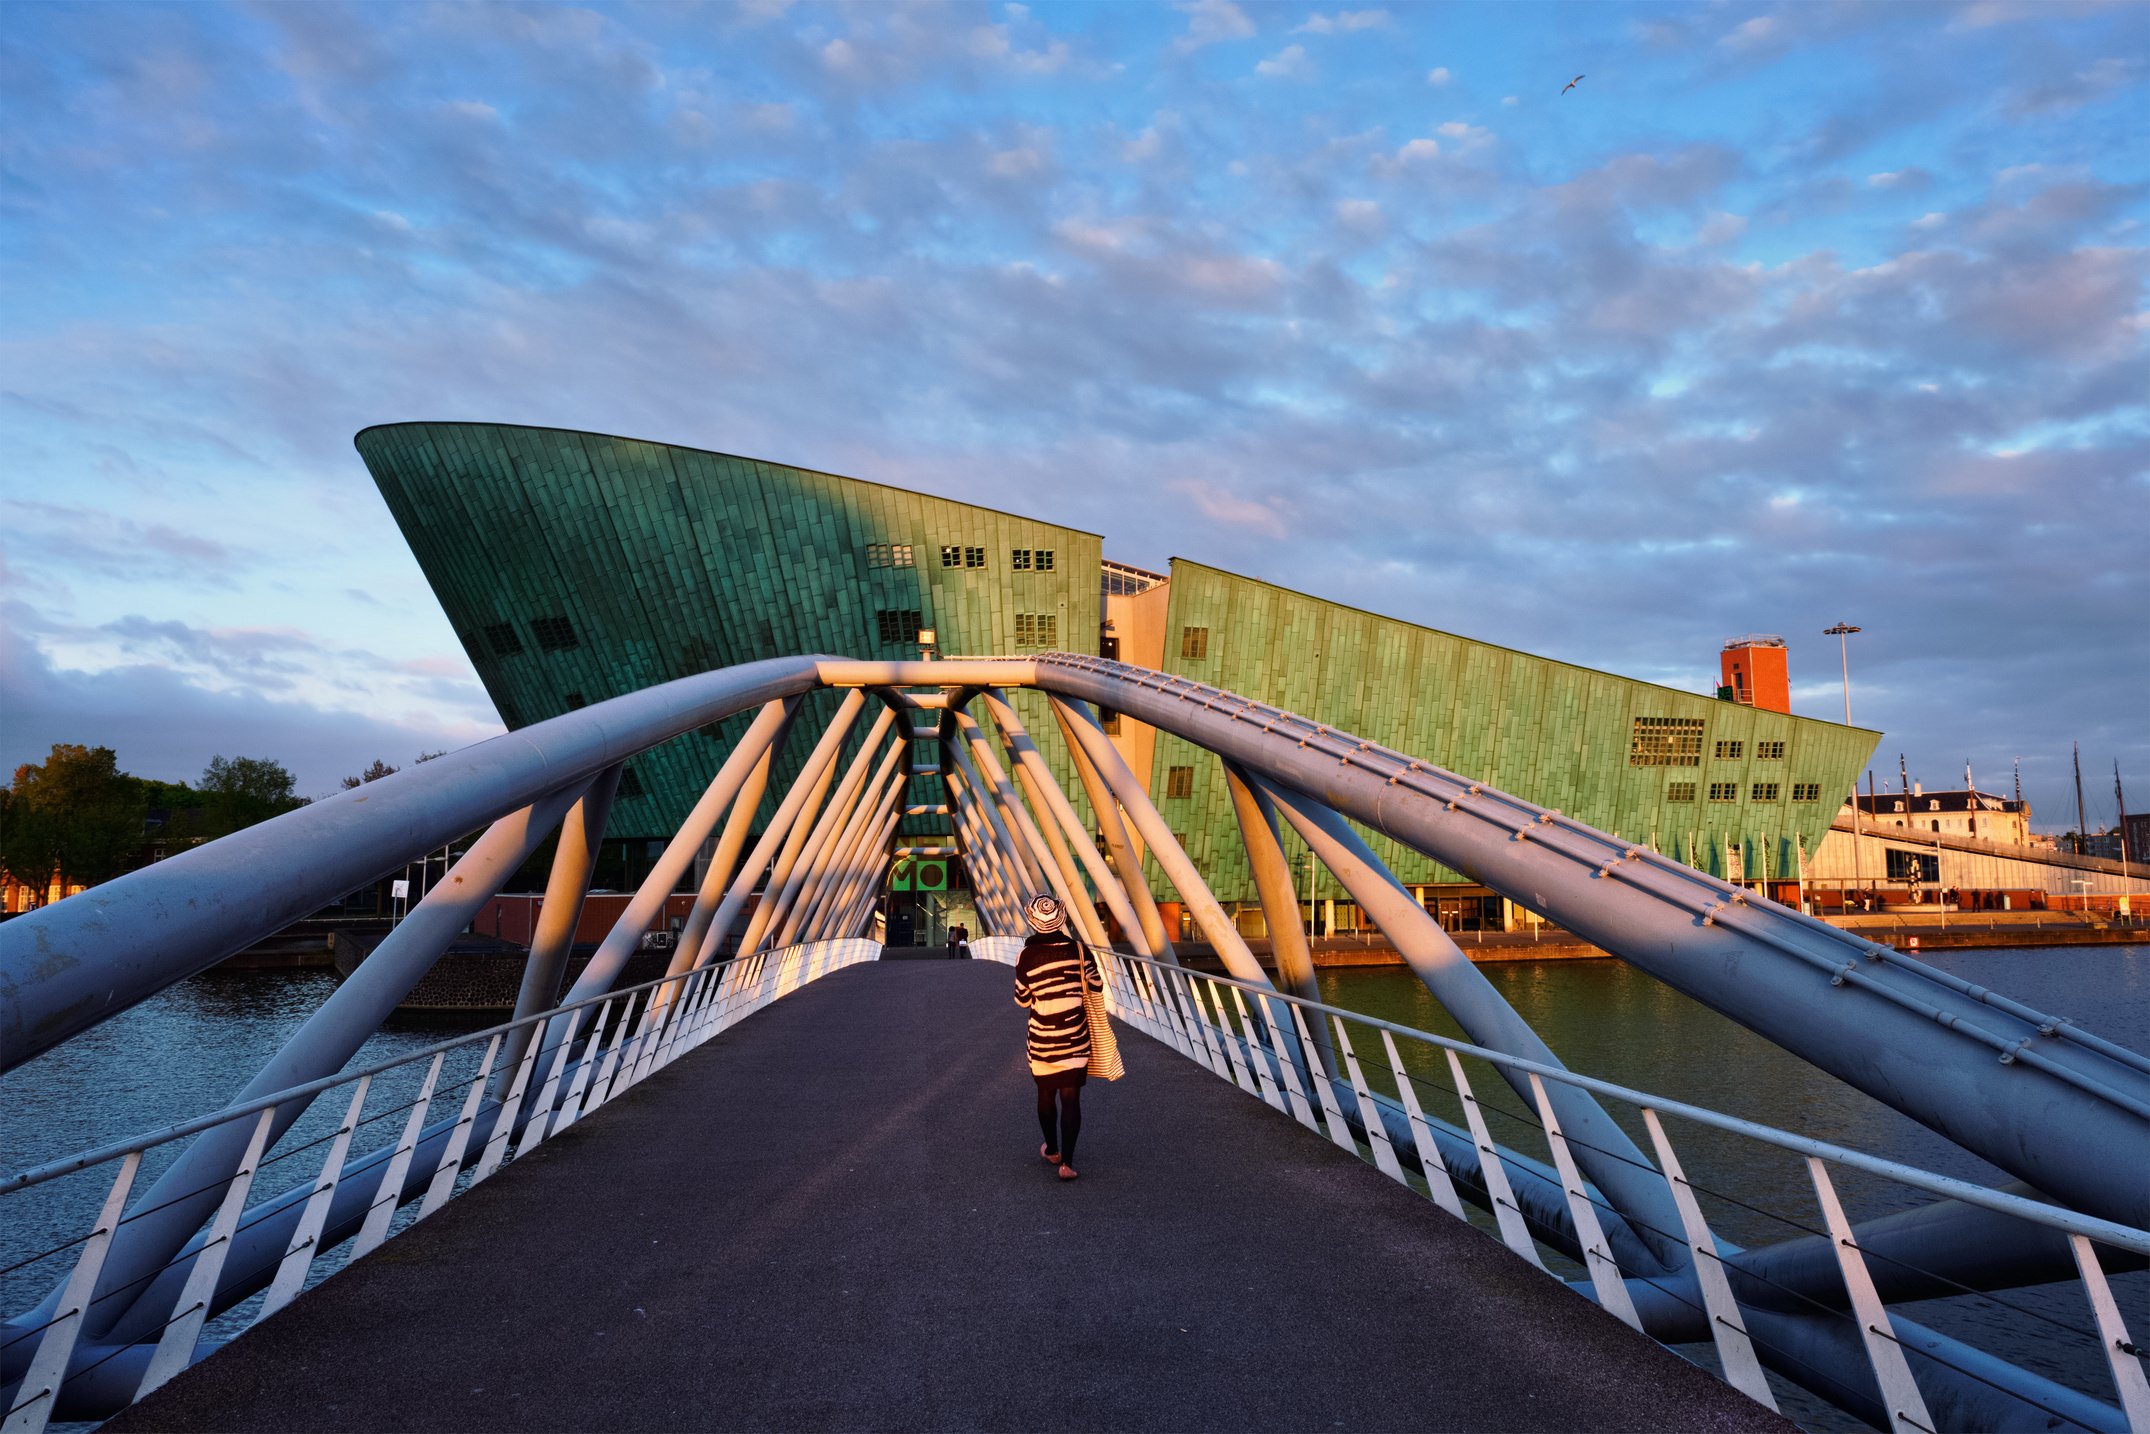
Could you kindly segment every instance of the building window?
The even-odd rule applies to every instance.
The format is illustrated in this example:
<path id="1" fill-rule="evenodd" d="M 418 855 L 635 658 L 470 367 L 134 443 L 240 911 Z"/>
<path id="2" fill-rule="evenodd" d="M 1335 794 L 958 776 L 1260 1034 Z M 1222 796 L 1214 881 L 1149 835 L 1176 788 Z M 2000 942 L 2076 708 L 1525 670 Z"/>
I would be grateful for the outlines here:
<path id="1" fill-rule="evenodd" d="M 966 546 L 964 550 L 964 567 L 972 569 L 981 569 L 985 567 L 986 561 L 986 550 L 981 546 Z"/>
<path id="2" fill-rule="evenodd" d="M 579 691 L 571 691 L 565 694 L 565 703 L 568 710 L 579 710 L 588 704 L 585 694 Z"/>
<path id="3" fill-rule="evenodd" d="M 1761 760 L 1784 760 L 1786 751 L 1786 742 L 1779 740 L 1772 741 L 1758 741 L 1756 745 L 1756 757 Z"/>
<path id="4" fill-rule="evenodd" d="M 1796 802 L 1817 802 L 1820 797 L 1820 783 L 1793 783 L 1792 800 Z"/>
<path id="5" fill-rule="evenodd" d="M 1895 800 L 1892 805 L 1892 811 L 1900 813 L 1905 810 L 1905 803 L 1901 800 Z"/>
<path id="6" fill-rule="evenodd" d="M 637 798 L 644 795 L 644 787 L 638 775 L 632 767 L 623 767 L 616 794 L 623 798 Z"/>
<path id="7" fill-rule="evenodd" d="M 1678 781 L 1668 784 L 1665 800 L 1674 803 L 1691 803 L 1695 801 L 1697 787 L 1694 781 Z"/>
<path id="8" fill-rule="evenodd" d="M 1709 786 L 1709 800 L 1714 803 L 1725 803 L 1736 802 L 1738 798 L 1738 782 L 1712 782 Z"/>
<path id="9" fill-rule="evenodd" d="M 1011 554 L 1011 567 L 1018 571 L 1028 571 L 1049 572 L 1055 570 L 1055 551 L 1047 549 L 1012 549 Z"/>
<path id="10" fill-rule="evenodd" d="M 1180 655 L 1183 660 L 1202 660 L 1206 658 L 1209 630 L 1205 627 L 1183 626 Z"/>
<path id="11" fill-rule="evenodd" d="M 1014 571 L 1030 571 L 1032 564 L 1032 549 L 1013 549 L 1011 553 L 1011 566 Z"/>
<path id="12" fill-rule="evenodd" d="M 915 566 L 913 545 L 907 544 L 877 543 L 867 545 L 868 567 L 873 568 L 910 568 Z M 943 548 L 944 566 L 952 565 L 945 560 L 948 550 Z"/>
<path id="13" fill-rule="evenodd" d="M 1744 744 L 1742 740 L 1718 740 L 1714 747 L 1714 755 L 1716 759 L 1737 760 L 1744 755 Z"/>
<path id="14" fill-rule="evenodd" d="M 1035 570 L 1042 572 L 1055 571 L 1055 550 L 1039 549 L 1034 551 Z"/>
<path id="15" fill-rule="evenodd" d="M 1887 877 L 1892 880 L 1915 880 L 1927 883 L 1938 882 L 1938 856 L 1891 850 L 1885 852 Z"/>
<path id="16" fill-rule="evenodd" d="M 1929 799 L 1929 811 L 1936 811 L 1940 810 L 1940 802 L 1936 799 Z"/>
<path id="17" fill-rule="evenodd" d="M 558 652 L 576 649 L 579 645 L 579 639 L 570 621 L 564 616 L 555 615 L 536 619 L 532 623 L 533 634 L 541 651 L 548 652 Z"/>
<path id="18" fill-rule="evenodd" d="M 1172 766 L 1168 768 L 1165 795 L 1169 798 L 1191 798 L 1194 772 L 1193 766 Z"/>
<path id="19" fill-rule="evenodd" d="M 1020 647 L 1057 647 L 1057 614 L 1019 614 L 1015 615 L 1016 631 L 1016 645 Z"/>
<path id="20" fill-rule="evenodd" d="M 1757 802 L 1774 802 L 1779 800 L 1780 784 L 1774 782 L 1760 783 L 1751 784 L 1750 799 Z"/>
<path id="21" fill-rule="evenodd" d="M 883 610 L 877 611 L 877 637 L 882 644 L 906 644 L 917 642 L 921 624 L 922 611 L 913 609 L 893 610 Z"/>
<path id="22" fill-rule="evenodd" d="M 1635 767 L 1680 766 L 1699 766 L 1704 722 L 1700 719 L 1653 717 L 1635 717 L 1632 726 L 1629 765 Z"/>
<path id="23" fill-rule="evenodd" d="M 488 645 L 496 658 L 503 658 L 523 653 L 524 646 L 513 625 L 508 623 L 500 623 L 486 627 L 485 632 Z"/>
<path id="24" fill-rule="evenodd" d="M 939 549 L 941 567 L 946 568 L 957 568 L 962 566 L 962 548 L 958 545 L 941 545 Z"/>

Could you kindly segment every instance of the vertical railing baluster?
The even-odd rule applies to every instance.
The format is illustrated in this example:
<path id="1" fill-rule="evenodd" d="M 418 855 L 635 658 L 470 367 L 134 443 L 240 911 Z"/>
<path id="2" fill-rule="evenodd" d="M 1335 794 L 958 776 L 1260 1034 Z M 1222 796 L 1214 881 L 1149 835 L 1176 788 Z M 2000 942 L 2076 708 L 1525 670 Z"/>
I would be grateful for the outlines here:
<path id="1" fill-rule="evenodd" d="M 1214 1006 L 1216 1024 L 1230 1063 L 1235 1083 L 1247 1094 L 1259 1096 L 1259 1091 L 1246 1062 L 1246 1053 L 1242 1046 L 1239 1034 L 1234 1030 L 1224 997 L 1225 987 L 1211 981 L 1207 994 Z"/>
<path id="2" fill-rule="evenodd" d="M 1285 1043 L 1283 1027 L 1276 1015 L 1277 1006 L 1292 1004 L 1279 995 L 1265 994 L 1259 998 L 1263 1004 L 1270 1041 L 1288 1096 L 1292 1114 L 1308 1129 L 1319 1133 L 1322 1128 L 1315 1118 L 1300 1078 L 1299 1064 Z"/>
<path id="3" fill-rule="evenodd" d="M 2150 1434 L 2150 1380 L 2146 1378 L 2139 1354 L 2134 1353 L 2131 1339 L 2091 1241 L 2080 1235 L 2069 1235 L 2069 1242 L 2098 1326 L 2103 1351 L 2108 1362 L 2125 1415 L 2134 1434 Z"/>
<path id="4" fill-rule="evenodd" d="M 549 1133 L 555 1135 L 569 1127 L 579 1118 L 586 1093 L 603 1054 L 603 1038 L 616 998 L 607 998 L 602 1004 L 585 1038 L 583 1052 Z M 563 1059 L 572 1045 L 572 1041 L 564 1041 L 562 1047 Z"/>
<path id="5" fill-rule="evenodd" d="M 256 1323 L 277 1312 L 297 1296 L 311 1267 L 355 1129 L 359 1123 L 372 1079 L 370 1075 L 358 1078 L 346 1114 L 333 1139 L 317 1179 L 256 1318 Z"/>
<path id="6" fill-rule="evenodd" d="M 226 1261 L 274 1120 L 275 1106 L 260 1111 L 239 1164 L 211 1222 L 174 1307 L 174 1316 L 165 1326 L 134 1396 L 138 1402 L 190 1364 Z"/>
<path id="7" fill-rule="evenodd" d="M 1863 1343 L 1879 1385 L 1893 1434 L 1926 1434 L 1935 1427 L 1883 1305 L 1822 1161 L 1809 1155 L 1807 1163 Z"/>
<path id="8" fill-rule="evenodd" d="M 1430 1198 L 1456 1218 L 1465 1218 L 1460 1199 L 1442 1160 L 1411 1080 L 1389 1030 L 1382 1029 L 1380 1033 L 1419 1160 Z"/>
<path id="9" fill-rule="evenodd" d="M 623 1001 L 620 1018 L 611 1044 L 603 1053 L 603 1060 L 592 1080 L 586 1102 L 579 1114 L 586 1117 L 609 1101 L 615 1071 L 635 1023 L 635 998 L 631 993 Z"/>
<path id="10" fill-rule="evenodd" d="M 514 1158 L 520 1159 L 544 1142 L 552 1126 L 561 1083 L 572 1048 L 572 1041 L 563 1039 L 554 1051 L 530 1118 L 525 1124 L 524 1136 L 514 1151 Z M 542 1048 L 544 1031 L 549 1027 L 539 1026 L 533 1038 L 533 1044 Z"/>
<path id="11" fill-rule="evenodd" d="M 1332 1017 L 1370 1150 L 1376 1167 L 1399 1183 L 1408 1183 L 1391 1145 L 1379 1111 L 1367 1086 L 1343 1021 L 1341 1017 Z"/>
<path id="12" fill-rule="evenodd" d="M 1641 1322 L 1588 1193 L 1541 1078 L 1533 1071 L 1528 1078 L 1561 1182 L 1578 1244 L 1600 1305 L 1640 1332 Z"/>
<path id="13" fill-rule="evenodd" d="M 416 1219 L 422 1220 L 434 1213 L 450 1197 L 484 1094 L 484 1086 L 502 1039 L 496 1034 L 488 1043 L 476 1078 L 473 1082 L 456 1122 L 447 1138 L 446 1147 L 422 1202 Z"/>
<path id="14" fill-rule="evenodd" d="M 1492 1140 L 1485 1120 L 1456 1051 L 1443 1047 L 1479 1161 L 1482 1182 L 1489 1199 L 1504 1243 L 1513 1251 L 1541 1270 L 1545 1268 L 1517 1204 L 1498 1151 Z"/>
<path id="15" fill-rule="evenodd" d="M 1206 1066 L 1220 1079 L 1231 1083 L 1234 1078 L 1230 1065 L 1210 1018 L 1200 979 L 1190 973 L 1185 978 L 1188 1003 L 1196 1034 L 1207 1054 Z"/>
<path id="16" fill-rule="evenodd" d="M 126 1200 L 143 1158 L 138 1150 L 124 1156 L 117 1174 L 57 1304 L 57 1314 L 45 1328 L 28 1367 L 16 1390 L 17 1402 L 0 1425 L 0 1434 L 42 1434 L 58 1403 L 58 1394 L 73 1356 L 86 1311 L 124 1211 Z"/>
<path id="17" fill-rule="evenodd" d="M 497 1170 L 506 1157 L 515 1122 L 522 1106 L 542 1042 L 534 1038 L 529 1041 L 483 1152 L 473 1173 L 472 1185 L 482 1182 Z"/>
<path id="18" fill-rule="evenodd" d="M 1287 1109 L 1261 1045 L 1254 1038 L 1255 1027 L 1240 989 L 1235 986 L 1230 989 L 1241 1027 L 1246 1039 L 1246 1055 L 1256 1072 L 1263 1099 L 1273 1108 L 1281 1113 Z"/>
<path id="19" fill-rule="evenodd" d="M 1337 1145 L 1356 1154 L 1356 1143 L 1336 1101 L 1332 1080 L 1322 1068 L 1313 1053 L 1315 1049 L 1304 1015 L 1298 1005 L 1292 1004 L 1292 1014 L 1299 1034 L 1302 1050 L 1309 1052 L 1310 1077 L 1313 1081 L 1329 1138 Z"/>
<path id="20" fill-rule="evenodd" d="M 1640 1111 L 1677 1208 L 1716 1347 L 1727 1382 L 1774 1412 L 1777 1407 L 1734 1297 L 1703 1213 L 1655 1110 L 1644 1106 Z"/>
<path id="21" fill-rule="evenodd" d="M 347 1261 L 356 1261 L 385 1241 L 392 1218 L 401 1201 L 401 1195 L 446 1055 L 444 1051 L 436 1054 L 429 1067 L 397 1145 L 386 1166 L 382 1178 Z"/>

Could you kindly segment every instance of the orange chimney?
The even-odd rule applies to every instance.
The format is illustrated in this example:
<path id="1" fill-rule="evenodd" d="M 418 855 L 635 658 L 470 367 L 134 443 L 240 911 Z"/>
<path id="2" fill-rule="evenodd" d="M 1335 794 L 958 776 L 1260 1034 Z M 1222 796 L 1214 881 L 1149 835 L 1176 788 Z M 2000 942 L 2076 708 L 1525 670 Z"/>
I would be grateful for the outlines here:
<path id="1" fill-rule="evenodd" d="M 1786 643 L 1780 635 L 1750 634 L 1727 641 L 1720 654 L 1721 692 L 1740 704 L 1789 714 L 1789 688 Z"/>

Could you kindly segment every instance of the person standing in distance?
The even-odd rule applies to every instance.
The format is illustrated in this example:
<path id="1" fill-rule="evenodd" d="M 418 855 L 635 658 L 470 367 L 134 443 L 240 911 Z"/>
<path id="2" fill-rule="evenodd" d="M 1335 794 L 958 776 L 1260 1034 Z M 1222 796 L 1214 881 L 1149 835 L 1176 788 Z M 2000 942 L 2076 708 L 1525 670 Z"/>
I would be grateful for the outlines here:
<path id="1" fill-rule="evenodd" d="M 1027 1054 L 1037 1093 L 1037 1112 L 1044 1139 L 1039 1152 L 1044 1161 L 1058 1166 L 1058 1177 L 1066 1182 L 1079 1177 L 1072 1160 L 1081 1125 L 1080 1098 L 1091 1054 L 1091 1039 L 1084 1002 L 1085 989 L 1097 989 L 1103 983 L 1092 956 L 1068 935 L 1065 911 L 1055 897 L 1041 893 L 1027 903 L 1023 912 L 1031 930 L 1016 964 L 1014 1000 L 1029 1011 Z"/>

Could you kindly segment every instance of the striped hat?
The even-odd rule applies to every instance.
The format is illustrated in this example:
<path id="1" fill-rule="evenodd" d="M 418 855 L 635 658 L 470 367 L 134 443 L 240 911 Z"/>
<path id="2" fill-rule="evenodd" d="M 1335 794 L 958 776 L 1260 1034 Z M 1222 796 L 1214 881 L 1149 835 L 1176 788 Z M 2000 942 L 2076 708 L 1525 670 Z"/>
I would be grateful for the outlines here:
<path id="1" fill-rule="evenodd" d="M 1060 903 L 1050 894 L 1038 894 L 1025 905 L 1024 914 L 1027 922 L 1034 931 L 1042 934 L 1060 931 L 1065 923 L 1065 913 Z"/>

